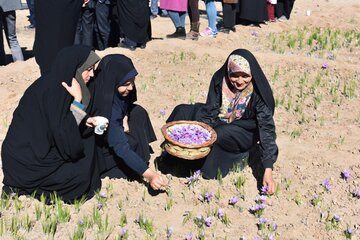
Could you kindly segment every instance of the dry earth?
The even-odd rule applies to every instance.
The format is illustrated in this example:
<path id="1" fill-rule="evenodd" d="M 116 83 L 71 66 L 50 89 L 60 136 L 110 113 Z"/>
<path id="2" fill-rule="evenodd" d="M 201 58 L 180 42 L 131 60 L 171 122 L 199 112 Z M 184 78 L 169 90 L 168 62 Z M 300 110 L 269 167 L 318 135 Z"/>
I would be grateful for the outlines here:
<path id="1" fill-rule="evenodd" d="M 291 20 L 254 27 L 237 26 L 237 31 L 228 35 L 220 34 L 215 39 L 202 38 L 197 41 L 167 40 L 165 35 L 175 31 L 169 18 L 156 18 L 152 22 L 154 40 L 149 43 L 146 49 L 133 52 L 117 48 L 111 48 L 98 53 L 102 56 L 112 53 L 122 53 L 132 58 L 140 74 L 137 79 L 139 103 L 147 109 L 159 139 L 152 145 L 155 151 L 152 160 L 161 154 L 160 144 L 163 139 L 160 130 L 171 110 L 179 103 L 204 102 L 211 76 L 221 65 L 230 52 L 237 48 L 246 48 L 254 53 L 271 83 L 277 104 L 275 115 L 278 137 L 277 142 L 280 150 L 274 176 L 279 185 L 277 194 L 268 198 L 264 216 L 272 223 L 278 223 L 275 239 L 345 239 L 344 231 L 348 226 L 355 231 L 352 239 L 360 239 L 359 198 L 354 197 L 352 192 L 360 188 L 360 146 L 359 142 L 360 130 L 360 67 L 360 2 L 356 0 L 297 0 Z M 201 232 L 191 218 L 183 225 L 184 215 L 189 210 L 193 217 L 210 214 L 220 206 L 232 222 L 228 227 L 212 215 L 213 226 L 203 228 L 205 239 L 252 239 L 257 235 L 267 240 L 267 232 L 258 230 L 258 220 L 248 210 L 255 202 L 258 192 L 251 168 L 247 167 L 241 172 L 234 172 L 225 177 L 222 184 L 215 180 L 210 181 L 201 179 L 193 190 L 187 187 L 185 178 L 173 177 L 170 182 L 172 196 L 165 193 L 151 196 L 143 183 L 104 179 L 102 192 L 107 192 L 107 198 L 100 200 L 106 202 L 99 212 L 103 223 L 108 215 L 108 228 L 95 224 L 85 231 L 85 239 L 114 239 L 121 233 L 120 218 L 125 213 L 128 223 L 123 227 L 128 230 L 129 239 L 154 239 L 133 221 L 141 214 L 153 221 L 154 232 L 157 239 L 166 239 L 166 226 L 173 228 L 172 239 L 184 239 L 185 235 L 192 232 L 195 238 Z M 11 63 L 0 68 L 0 144 L 4 138 L 15 108 L 25 89 L 39 77 L 39 69 L 33 57 L 23 62 Z M 0 235 L 5 239 L 44 239 L 48 237 L 43 233 L 44 213 L 37 222 L 35 217 L 36 209 L 42 203 L 29 197 L 20 197 L 22 207 L 17 211 L 19 200 L 12 200 L 8 208 L 0 203 Z M 54 239 L 71 239 L 80 220 L 91 218 L 99 199 L 93 198 L 80 207 L 79 213 L 74 206 L 65 205 L 71 214 L 70 222 L 58 224 Z M 31 56 L 34 31 L 25 29 L 27 10 L 19 10 L 17 14 L 18 39 L 27 56 Z M 244 199 L 240 200 L 234 207 L 228 204 L 229 197 L 240 195 L 233 183 L 240 175 L 246 178 Z M 202 203 L 198 196 L 205 190 L 221 194 L 218 199 L 214 198 L 210 203 Z M 342 220 L 329 230 L 329 221 L 335 215 L 341 216 Z M 339 174 L 345 169 L 350 170 L 351 178 L 346 181 Z M 331 182 L 331 191 L 326 191 L 323 185 L 325 178 Z M 164 207 L 171 198 L 174 205 L 167 212 Z M 30 217 L 30 231 L 25 230 L 26 215 Z M 316 193 L 321 202 L 315 206 L 311 203 Z M 206 26 L 206 17 L 201 15 L 201 28 Z M 166 110 L 165 117 L 160 114 L 161 108 Z M 306 10 L 311 10 L 311 16 L 305 16 Z M 316 36 L 309 46 L 311 35 Z M 202 1 L 199 6 L 204 9 Z M 55 216 L 55 208 L 51 210 Z"/>

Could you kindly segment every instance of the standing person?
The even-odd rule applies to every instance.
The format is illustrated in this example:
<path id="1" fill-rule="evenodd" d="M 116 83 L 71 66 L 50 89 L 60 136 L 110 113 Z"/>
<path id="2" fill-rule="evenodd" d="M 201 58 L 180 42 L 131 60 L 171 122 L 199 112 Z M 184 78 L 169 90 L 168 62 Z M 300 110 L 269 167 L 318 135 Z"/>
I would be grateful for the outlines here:
<path id="1" fill-rule="evenodd" d="M 186 39 L 197 40 L 198 40 L 199 36 L 199 32 L 200 22 L 199 17 L 200 19 L 199 10 L 199 0 L 188 0 L 188 9 L 190 21 L 190 30 L 186 35 Z"/>
<path id="2" fill-rule="evenodd" d="M 217 139 L 205 160 L 201 170 L 205 178 L 215 179 L 219 170 L 223 177 L 228 173 L 235 163 L 241 161 L 244 152 L 249 151 L 259 140 L 262 153 L 261 158 L 262 164 L 265 169 L 263 177 L 263 185 L 268 187 L 270 195 L 275 191 L 275 183 L 272 177 L 272 169 L 278 155 L 278 148 L 275 141 L 276 137 L 275 126 L 273 118 L 275 104 L 271 88 L 262 70 L 253 54 L 247 50 L 243 49 L 237 49 L 231 53 L 223 65 L 213 76 L 210 85 L 206 103 L 204 104 L 187 105 L 183 104 L 176 107 L 167 120 L 167 122 L 179 120 L 195 120 L 206 123 L 213 127 L 217 134 Z"/>
<path id="3" fill-rule="evenodd" d="M 160 175 L 148 167 L 148 162 L 150 158 L 151 149 L 149 143 L 155 141 L 156 137 L 154 132 L 148 115 L 145 109 L 138 105 L 134 104 L 136 97 L 135 78 L 138 74 L 131 60 L 123 55 L 115 54 L 104 57 L 99 64 L 94 82 L 95 86 L 94 103 L 96 114 L 104 116 L 110 119 L 107 133 L 96 140 L 101 152 L 99 162 L 103 164 L 102 176 L 108 176 L 114 178 L 136 178 L 136 176 L 142 176 L 149 181 L 152 188 L 157 190 L 167 185 Z"/>
<path id="4" fill-rule="evenodd" d="M 111 2 L 108 0 L 90 0 L 88 3 L 84 4 L 79 19 L 75 39 L 74 44 L 81 44 L 95 48 L 99 50 L 107 49 L 111 30 L 110 27 L 110 19 L 109 15 Z"/>
<path id="5" fill-rule="evenodd" d="M 239 9 L 240 9 L 238 17 L 243 20 L 246 25 L 251 25 L 260 26 L 259 24 L 264 22 L 268 20 L 267 7 L 267 1 L 265 0 L 240 0 L 239 3 Z"/>
<path id="6" fill-rule="evenodd" d="M 275 7 L 277 3 L 277 0 L 267 0 L 268 16 L 268 21 L 273 22 L 275 22 L 276 21 L 275 16 Z"/>
<path id="7" fill-rule="evenodd" d="M 200 36 L 207 37 L 211 37 L 215 38 L 217 35 L 217 29 L 216 25 L 217 19 L 217 11 L 215 3 L 215 0 L 205 0 L 206 10 L 208 21 L 208 25 L 201 33 L 200 31 Z"/>
<path id="8" fill-rule="evenodd" d="M 124 36 L 124 40 L 119 42 L 119 47 L 130 49 L 132 52 L 138 47 L 142 49 L 146 48 L 146 43 L 151 40 L 151 30 L 150 15 L 149 8 L 147 0 L 117 0 L 117 6 L 118 16 L 120 31 Z"/>
<path id="9" fill-rule="evenodd" d="M 278 0 L 277 4 L 275 6 L 275 13 L 278 20 L 279 21 L 285 21 L 290 19 L 290 17 L 294 4 L 295 0 Z"/>
<path id="10" fill-rule="evenodd" d="M 36 23 L 35 16 L 34 0 L 26 0 L 27 5 L 29 10 L 29 17 L 28 17 L 30 24 L 24 27 L 27 29 L 31 29 L 35 28 Z"/>
<path id="11" fill-rule="evenodd" d="M 49 72 L 53 62 L 56 57 L 58 52 L 64 47 L 73 45 L 74 42 L 77 24 L 80 14 L 82 4 L 87 2 L 90 0 L 35 0 L 35 9 L 36 23 L 35 34 L 34 51 L 35 59 L 39 66 L 42 75 Z"/>
<path id="12" fill-rule="evenodd" d="M 188 8 L 188 0 L 161 0 L 160 2 L 160 6 L 162 9 L 166 9 L 176 29 L 174 33 L 166 35 L 167 38 L 174 38 L 183 39 L 183 41 L 186 37 L 185 24 L 185 19 Z"/>
<path id="13" fill-rule="evenodd" d="M 23 54 L 21 48 L 17 39 L 16 30 L 16 10 L 21 9 L 21 0 L 10 0 L 12 1 L 4 0 L 0 0 L 0 36 L 1 34 L 0 41 L 0 65 L 5 65 L 5 53 L 3 43 L 2 29 L 4 29 L 7 42 L 12 54 L 13 62 L 20 61 L 24 61 Z"/>
<path id="14" fill-rule="evenodd" d="M 223 16 L 224 26 L 221 27 L 217 30 L 220 32 L 228 34 L 231 32 L 229 31 L 236 32 L 235 23 L 236 25 L 236 14 L 239 10 L 239 0 L 223 0 Z"/>
<path id="15" fill-rule="evenodd" d="M 101 182 L 96 161 L 95 146 L 95 138 L 88 127 L 93 127 L 96 123 L 93 118 L 88 118 L 87 114 L 91 108 L 90 93 L 86 85 L 93 75 L 94 64 L 100 59 L 89 47 L 77 45 L 62 49 L 53 62 L 51 70 L 48 74 L 42 76 L 31 85 L 25 92 L 13 114 L 13 118 L 2 146 L 1 155 L 4 176 L 3 183 L 3 191 L 9 194 L 13 192 L 29 195 L 34 193 L 38 199 L 43 194 L 49 199 L 51 193 L 55 192 L 66 202 L 71 202 L 84 196 L 91 197 L 96 189 L 100 188 Z"/>

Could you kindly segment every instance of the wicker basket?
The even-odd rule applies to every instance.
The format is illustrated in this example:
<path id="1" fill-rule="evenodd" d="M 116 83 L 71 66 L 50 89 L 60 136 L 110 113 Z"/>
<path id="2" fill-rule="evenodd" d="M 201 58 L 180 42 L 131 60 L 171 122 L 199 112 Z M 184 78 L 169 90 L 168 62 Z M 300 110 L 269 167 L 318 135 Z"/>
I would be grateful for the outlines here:
<path id="1" fill-rule="evenodd" d="M 166 124 L 161 128 L 162 133 L 165 139 L 164 147 L 167 152 L 172 155 L 183 159 L 192 160 L 196 160 L 204 157 L 208 155 L 210 151 L 210 148 L 215 141 L 216 141 L 217 135 L 213 128 L 206 124 L 200 122 L 194 121 L 174 121 Z M 197 125 L 210 132 L 211 136 L 210 140 L 207 141 L 201 144 L 186 144 L 173 140 L 169 135 L 169 128 L 175 125 Z"/>

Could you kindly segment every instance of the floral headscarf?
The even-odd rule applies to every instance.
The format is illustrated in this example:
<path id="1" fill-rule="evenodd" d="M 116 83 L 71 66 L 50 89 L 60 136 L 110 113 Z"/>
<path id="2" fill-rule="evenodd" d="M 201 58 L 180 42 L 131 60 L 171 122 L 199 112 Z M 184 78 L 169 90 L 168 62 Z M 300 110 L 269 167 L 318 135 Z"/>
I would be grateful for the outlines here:
<path id="1" fill-rule="evenodd" d="M 234 89 L 231 83 L 228 78 L 224 76 L 222 86 L 222 106 L 220 110 L 219 118 L 223 121 L 230 123 L 236 119 L 240 119 L 245 111 L 247 106 L 250 101 L 253 91 L 253 86 L 251 82 L 244 90 L 240 91 Z M 243 72 L 251 76 L 251 71 L 249 62 L 243 57 L 239 55 L 230 55 L 228 62 L 228 77 L 233 73 L 239 72 Z"/>

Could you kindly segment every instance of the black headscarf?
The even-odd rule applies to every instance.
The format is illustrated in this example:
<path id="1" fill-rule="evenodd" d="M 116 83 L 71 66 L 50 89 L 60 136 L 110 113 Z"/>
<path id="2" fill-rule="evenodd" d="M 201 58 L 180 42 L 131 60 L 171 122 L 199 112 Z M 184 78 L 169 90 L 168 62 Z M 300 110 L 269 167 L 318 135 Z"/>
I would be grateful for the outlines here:
<path id="1" fill-rule="evenodd" d="M 125 115 L 127 110 L 128 104 L 132 103 L 136 101 L 136 91 L 135 84 L 133 90 L 125 97 L 120 96 L 117 90 L 118 87 L 126 83 L 130 79 L 134 77 L 138 74 L 131 60 L 125 56 L 120 54 L 106 55 L 100 62 L 97 68 L 95 80 L 93 84 L 95 84 L 94 101 L 95 114 L 116 120 L 122 119 Z"/>
<path id="2" fill-rule="evenodd" d="M 237 49 L 232 52 L 228 57 L 222 67 L 215 73 L 213 77 L 213 81 L 215 81 L 215 85 L 220 84 L 222 81 L 224 76 L 226 76 L 229 74 L 227 72 L 228 60 L 231 55 L 239 55 L 245 58 L 250 64 L 251 74 L 253 78 L 252 81 L 254 85 L 255 89 L 260 95 L 269 109 L 274 113 L 275 104 L 273 94 L 271 88 L 267 79 L 256 59 L 253 54 L 249 51 L 245 49 Z"/>
<path id="3" fill-rule="evenodd" d="M 66 160 L 76 160 L 83 156 L 83 145 L 81 136 L 77 125 L 75 119 L 70 110 L 70 105 L 73 98 L 61 84 L 63 81 L 70 86 L 77 70 L 87 59 L 91 51 L 90 47 L 78 45 L 64 48 L 60 51 L 53 63 L 50 73 L 41 77 L 32 85 L 26 91 L 21 101 L 32 101 L 31 108 L 22 107 L 21 112 L 26 116 L 30 129 L 31 145 L 36 155 L 40 158 L 44 157 L 51 146 L 55 145 L 62 158 Z M 19 108 L 22 106 L 20 101 Z"/>

